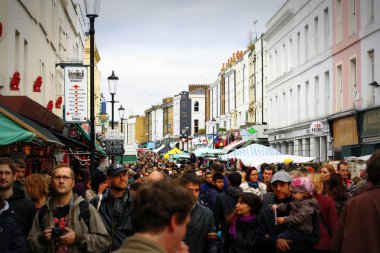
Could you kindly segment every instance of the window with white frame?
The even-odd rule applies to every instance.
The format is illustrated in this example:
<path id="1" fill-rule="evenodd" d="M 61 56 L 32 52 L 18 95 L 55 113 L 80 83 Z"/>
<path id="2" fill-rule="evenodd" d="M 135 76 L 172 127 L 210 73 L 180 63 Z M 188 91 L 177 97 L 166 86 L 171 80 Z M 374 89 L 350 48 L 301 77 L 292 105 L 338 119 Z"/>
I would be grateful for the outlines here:
<path id="1" fill-rule="evenodd" d="M 317 15 L 314 19 L 314 47 L 315 55 L 318 55 L 319 51 L 319 20 Z"/>
<path id="2" fill-rule="evenodd" d="M 337 73 L 336 80 L 336 85 L 337 91 L 336 93 L 337 97 L 336 102 L 337 100 L 337 109 L 339 112 L 343 110 L 343 82 L 342 69 L 342 65 L 338 65 L 336 68 L 337 71 L 335 72 Z"/>
<path id="3" fill-rule="evenodd" d="M 331 98 L 330 87 L 330 76 L 329 71 L 326 71 L 324 74 L 325 92 L 324 90 L 325 96 L 325 115 L 328 115 L 330 111 Z"/>
<path id="4" fill-rule="evenodd" d="M 330 29 L 329 27 L 330 23 L 329 12 L 328 8 L 325 8 L 324 11 L 324 42 L 324 47 L 325 49 L 328 48 L 329 44 L 329 35 Z"/>
<path id="5" fill-rule="evenodd" d="M 367 54 L 368 60 L 368 84 L 369 84 L 375 81 L 375 69 L 374 54 L 374 50 L 370 50 Z M 372 85 L 368 85 L 368 105 L 373 105 L 375 104 L 376 88 L 376 87 Z"/>
<path id="6" fill-rule="evenodd" d="M 305 49 L 305 63 L 309 58 L 309 43 L 308 39 L 309 33 L 309 28 L 307 24 L 304 28 L 305 38 L 304 37 Z"/>
<path id="7" fill-rule="evenodd" d="M 367 23 L 370 24 L 374 23 L 374 0 L 368 0 L 366 1 L 368 5 L 367 10 Z"/>
<path id="8" fill-rule="evenodd" d="M 356 31 L 356 0 L 349 0 L 349 36 L 353 35 Z"/>
<path id="9" fill-rule="evenodd" d="M 359 92 L 357 88 L 357 69 L 356 58 L 352 58 L 351 60 L 350 58 L 350 68 L 349 85 L 350 83 L 349 90 L 350 88 L 349 102 L 350 106 L 354 104 L 352 103 L 358 98 L 359 94 L 358 94 Z"/>
<path id="10" fill-rule="evenodd" d="M 199 103 L 200 102 L 196 101 L 194 103 L 194 111 L 197 112 L 199 111 Z"/>
<path id="11" fill-rule="evenodd" d="M 336 25 L 336 43 L 340 43 L 342 40 L 342 4 L 341 0 L 336 0 L 336 23 L 335 21 Z"/>

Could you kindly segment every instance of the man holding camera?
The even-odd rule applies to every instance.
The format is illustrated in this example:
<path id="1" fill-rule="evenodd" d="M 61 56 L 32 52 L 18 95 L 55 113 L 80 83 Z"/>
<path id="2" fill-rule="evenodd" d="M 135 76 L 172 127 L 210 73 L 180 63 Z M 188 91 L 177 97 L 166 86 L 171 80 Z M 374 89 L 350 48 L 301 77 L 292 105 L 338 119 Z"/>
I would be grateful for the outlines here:
<path id="1" fill-rule="evenodd" d="M 73 252 L 97 252 L 104 251 L 110 245 L 110 238 L 101 217 L 93 206 L 88 204 L 83 198 L 73 193 L 74 182 L 74 173 L 71 167 L 66 164 L 59 164 L 52 170 L 52 186 L 54 194 L 36 214 L 33 221 L 33 225 L 27 240 L 32 252 L 58 252 L 62 253 Z"/>

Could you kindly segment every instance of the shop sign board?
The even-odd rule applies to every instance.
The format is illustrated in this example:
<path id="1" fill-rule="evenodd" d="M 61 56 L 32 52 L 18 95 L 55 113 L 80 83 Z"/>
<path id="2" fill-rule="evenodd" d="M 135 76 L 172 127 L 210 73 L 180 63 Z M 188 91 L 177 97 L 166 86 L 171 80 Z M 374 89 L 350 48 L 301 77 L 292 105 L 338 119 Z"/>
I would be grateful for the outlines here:
<path id="1" fill-rule="evenodd" d="M 66 66 L 65 69 L 65 120 L 68 122 L 73 122 L 77 123 L 86 122 L 88 119 L 87 110 L 88 106 L 87 95 L 88 97 L 87 90 L 88 85 L 87 80 L 87 67 L 83 66 Z"/>
<path id="2" fill-rule="evenodd" d="M 115 156 L 119 155 L 123 155 L 125 151 L 124 148 L 124 134 L 117 130 L 107 130 L 107 132 L 105 134 L 105 139 L 103 142 L 104 147 L 105 145 L 105 150 L 108 155 L 112 155 Z"/>
<path id="3" fill-rule="evenodd" d="M 324 126 L 322 122 L 318 121 L 314 121 L 310 126 L 310 133 L 316 136 L 318 136 L 322 135 L 324 130 Z"/>

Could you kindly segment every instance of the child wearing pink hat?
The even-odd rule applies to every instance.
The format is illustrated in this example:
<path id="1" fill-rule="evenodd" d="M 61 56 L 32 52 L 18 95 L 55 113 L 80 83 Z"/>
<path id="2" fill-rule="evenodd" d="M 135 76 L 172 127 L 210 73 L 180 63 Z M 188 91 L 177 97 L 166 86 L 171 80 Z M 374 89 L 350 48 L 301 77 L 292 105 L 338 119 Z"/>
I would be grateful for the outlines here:
<path id="1" fill-rule="evenodd" d="M 293 201 L 289 203 L 284 203 L 272 206 L 272 210 L 276 213 L 276 210 L 283 212 L 289 211 L 289 215 L 284 217 L 276 217 L 276 222 L 280 224 L 286 224 L 286 228 L 285 232 L 281 233 L 278 237 L 288 240 L 290 242 L 294 241 L 301 242 L 307 238 L 313 230 L 313 218 L 315 213 L 318 214 L 319 212 L 319 205 L 317 201 L 313 196 L 313 190 L 314 186 L 310 179 L 305 177 L 293 178 L 290 186 L 291 190 L 292 196 Z M 319 225 L 317 221 L 318 227 Z"/>

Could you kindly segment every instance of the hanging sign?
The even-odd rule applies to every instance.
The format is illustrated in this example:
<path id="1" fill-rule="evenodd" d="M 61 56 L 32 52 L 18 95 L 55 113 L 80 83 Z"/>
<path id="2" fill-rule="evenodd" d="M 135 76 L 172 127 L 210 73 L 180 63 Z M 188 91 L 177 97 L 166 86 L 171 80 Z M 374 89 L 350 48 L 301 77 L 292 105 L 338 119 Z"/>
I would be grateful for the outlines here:
<path id="1" fill-rule="evenodd" d="M 65 69 L 65 120 L 68 122 L 74 122 L 78 123 L 81 122 L 85 122 L 88 120 L 87 111 L 87 102 L 88 104 L 87 95 L 88 97 L 87 90 L 88 85 L 87 80 L 87 67 L 83 66 L 66 66 Z"/>
<path id="2" fill-rule="evenodd" d="M 310 126 L 310 133 L 314 135 L 319 136 L 323 134 L 324 127 L 323 123 L 319 121 L 314 121 L 316 122 L 312 122 L 312 124 Z"/>

